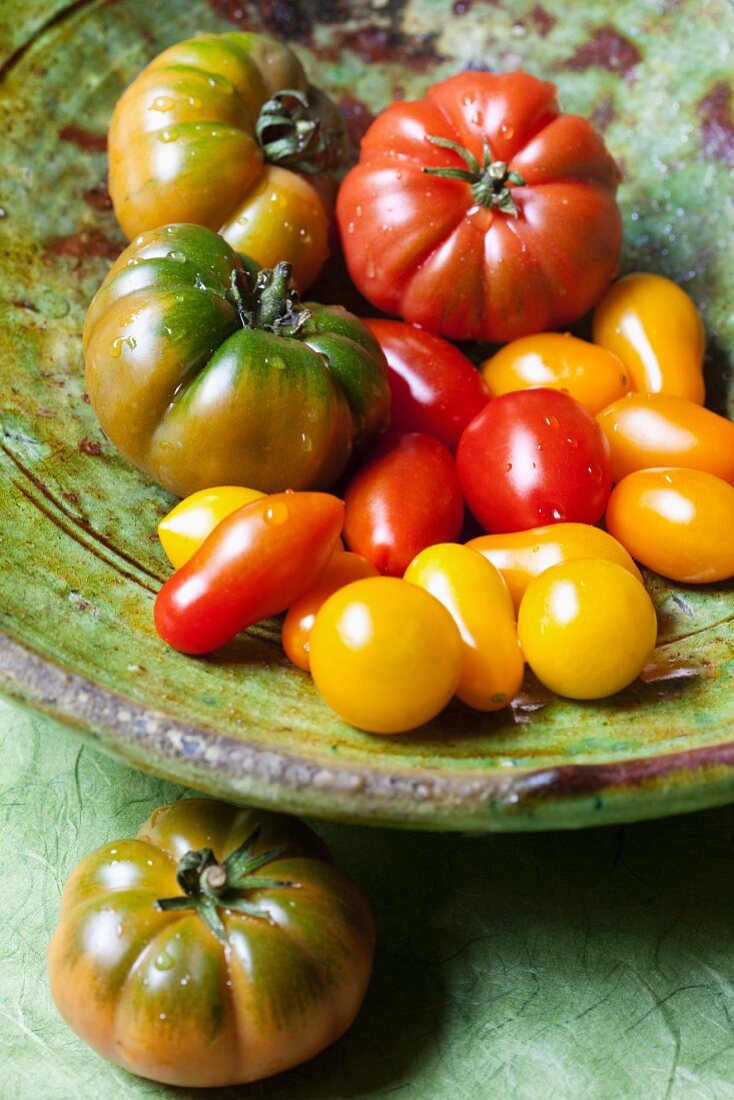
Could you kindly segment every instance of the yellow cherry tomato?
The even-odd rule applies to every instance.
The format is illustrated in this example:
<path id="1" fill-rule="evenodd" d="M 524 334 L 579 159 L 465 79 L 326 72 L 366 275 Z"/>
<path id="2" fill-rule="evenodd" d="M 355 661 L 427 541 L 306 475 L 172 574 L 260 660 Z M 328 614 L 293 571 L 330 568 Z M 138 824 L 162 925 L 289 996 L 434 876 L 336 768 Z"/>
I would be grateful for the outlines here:
<path id="1" fill-rule="evenodd" d="M 174 568 L 179 569 L 189 560 L 207 537 L 222 520 L 238 509 L 265 495 L 257 490 L 235 486 L 223 486 L 195 492 L 181 501 L 159 522 L 157 530 L 162 547 Z"/>
<path id="2" fill-rule="evenodd" d="M 479 536 L 466 544 L 480 553 L 501 572 L 508 585 L 516 610 L 530 582 L 551 567 L 561 562 L 584 558 L 598 558 L 615 562 L 641 581 L 642 577 L 630 555 L 616 539 L 601 529 L 583 523 L 557 523 L 519 532 Z"/>
<path id="3" fill-rule="evenodd" d="M 642 672 L 655 647 L 657 628 L 655 609 L 643 585 L 626 570 L 613 562 L 597 559 L 579 559 L 555 565 L 530 583 L 520 606 L 518 631 L 525 658 L 538 679 L 554 692 L 573 699 L 598 699 L 614 694 L 628 685 Z"/>
<path id="4" fill-rule="evenodd" d="M 691 401 L 667 394 L 630 394 L 607 407 L 596 417 L 610 444 L 614 478 L 617 482 L 634 471 L 663 466 L 686 467 L 705 471 L 734 484 L 734 423 Z"/>
<path id="5" fill-rule="evenodd" d="M 380 576 L 376 567 L 361 555 L 337 549 L 317 584 L 291 606 L 285 618 L 282 629 L 282 645 L 287 656 L 296 665 L 306 671 L 310 670 L 311 633 L 316 616 L 323 603 L 335 592 L 346 585 L 361 579 Z"/>
<path id="6" fill-rule="evenodd" d="M 637 471 L 627 476 L 615 487 L 609 501 L 606 517 L 607 528 L 627 549 L 637 561 L 665 577 L 685 583 L 708 583 L 734 577 L 734 487 L 712 474 L 697 470 L 672 467 Z"/>
<path id="7" fill-rule="evenodd" d="M 493 396 L 524 389 L 540 387 L 558 389 L 568 393 L 594 415 L 627 392 L 632 385 L 622 361 L 611 351 L 575 337 L 568 333 L 540 333 L 512 341 L 483 363 L 480 368 Z"/>
<path id="8" fill-rule="evenodd" d="M 675 284 L 662 276 L 646 273 L 633 273 L 613 284 L 599 302 L 594 312 L 593 341 L 616 354 L 628 370 L 634 391 L 672 394 L 702 404 L 705 396 L 702 368 L 705 338 L 701 320 L 694 304 L 685 292 Z"/>
<path id="9" fill-rule="evenodd" d="M 310 663 L 315 684 L 329 706 L 347 722 L 371 733 L 392 734 L 408 731 L 432 719 L 446 706 L 459 684 L 462 662 L 461 640 L 456 625 L 447 610 L 432 595 L 401 579 L 380 576 L 357 581 L 339 590 L 326 601 L 318 612 L 311 634 Z"/>
<path id="10" fill-rule="evenodd" d="M 524 671 L 524 663 L 518 642 L 513 603 L 507 585 L 499 571 L 480 554 L 467 546 L 449 543 L 434 545 L 420 552 L 408 566 L 404 579 L 428 592 L 443 604 L 450 613 L 460 632 L 463 652 L 461 676 L 456 694 L 467 705 L 482 711 L 494 711 L 508 705 L 521 688 Z"/>

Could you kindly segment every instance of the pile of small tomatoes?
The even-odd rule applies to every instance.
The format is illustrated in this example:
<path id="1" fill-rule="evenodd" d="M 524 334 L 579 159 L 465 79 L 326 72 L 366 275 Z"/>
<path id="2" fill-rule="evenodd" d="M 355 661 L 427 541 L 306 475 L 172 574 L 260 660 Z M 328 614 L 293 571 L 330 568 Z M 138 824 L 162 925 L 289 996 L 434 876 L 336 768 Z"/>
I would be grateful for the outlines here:
<path id="1" fill-rule="evenodd" d="M 703 327 L 691 299 L 662 275 L 634 273 L 616 281 L 622 240 L 617 165 L 588 120 L 560 111 L 554 86 L 527 74 L 462 73 L 435 85 L 421 101 L 392 103 L 369 128 L 354 166 L 335 105 L 309 83 L 292 51 L 257 35 L 231 34 L 182 42 L 153 61 L 120 100 L 110 131 L 111 199 L 132 243 L 113 267 L 90 309 L 84 336 L 88 392 L 103 427 L 127 457 L 184 500 L 160 523 L 160 539 L 176 571 L 157 595 L 154 619 L 161 638 L 185 654 L 211 653 L 257 621 L 284 612 L 283 648 L 342 718 L 369 733 L 400 734 L 433 719 L 454 696 L 478 711 L 501 710 L 520 692 L 526 662 L 545 686 L 572 699 L 596 699 L 619 692 L 642 672 L 656 645 L 656 613 L 637 564 L 686 585 L 719 581 L 734 574 L 734 424 L 703 407 Z M 381 317 L 361 320 L 343 309 L 300 299 L 327 257 L 330 227 L 338 229 L 350 278 Z M 449 340 L 482 342 L 497 349 L 478 368 Z M 594 308 L 592 342 L 564 331 Z"/>

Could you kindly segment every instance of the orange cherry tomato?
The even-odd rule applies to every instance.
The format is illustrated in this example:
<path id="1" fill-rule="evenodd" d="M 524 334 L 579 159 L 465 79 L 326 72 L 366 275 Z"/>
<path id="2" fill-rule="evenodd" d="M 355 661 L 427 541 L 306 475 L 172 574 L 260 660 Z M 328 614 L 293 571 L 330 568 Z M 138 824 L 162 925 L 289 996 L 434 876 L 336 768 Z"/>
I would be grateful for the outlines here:
<path id="1" fill-rule="evenodd" d="M 449 543 L 431 546 L 418 554 L 408 566 L 404 579 L 428 592 L 441 602 L 454 619 L 462 639 L 462 668 L 456 695 L 468 705 L 481 711 L 494 711 L 508 705 L 521 688 L 524 671 L 524 663 L 518 643 L 513 604 L 507 585 L 499 571 L 479 553 L 467 546 Z"/>
<path id="2" fill-rule="evenodd" d="M 646 393 L 628 395 L 607 407 L 597 418 L 608 439 L 612 451 L 613 478 L 617 482 L 634 471 L 661 466 L 687 467 L 707 472 L 734 484 L 734 423 L 691 401 L 671 395 Z"/>
<path id="3" fill-rule="evenodd" d="M 257 490 L 236 486 L 223 486 L 198 491 L 181 500 L 159 523 L 157 529 L 161 544 L 171 564 L 177 569 L 187 562 L 219 523 L 234 511 L 266 495 Z"/>
<path id="4" fill-rule="evenodd" d="M 625 363 L 634 391 L 672 394 L 702 404 L 705 396 L 702 366 L 705 338 L 701 320 L 694 304 L 685 292 L 672 282 L 661 276 L 647 273 L 635 273 L 626 276 L 612 285 L 596 306 L 593 323 L 593 341 L 613 352 Z"/>
<path id="5" fill-rule="evenodd" d="M 282 645 L 287 656 L 296 665 L 306 671 L 310 671 L 310 635 L 317 613 L 324 602 L 335 592 L 346 585 L 363 578 L 379 576 L 379 571 L 362 555 L 337 549 L 317 584 L 292 604 L 284 620 L 282 631 Z"/>
<path id="6" fill-rule="evenodd" d="M 609 502 L 606 519 L 608 529 L 638 562 L 668 578 L 685 583 L 705 583 L 726 579 L 734 575 L 734 487 L 710 473 L 684 468 L 660 468 L 634 472 L 623 479 L 614 489 Z"/>
<path id="7" fill-rule="evenodd" d="M 568 333 L 540 333 L 515 340 L 501 348 L 495 355 L 482 364 L 481 371 L 493 396 L 524 389 L 541 387 L 562 390 L 568 393 L 593 415 L 626 393 L 632 387 L 627 372 L 618 356 L 606 349 L 575 337 Z"/>
<path id="8" fill-rule="evenodd" d="M 557 523 L 514 533 L 482 535 L 465 544 L 479 552 L 501 572 L 508 585 L 516 610 L 530 582 L 549 568 L 561 562 L 585 558 L 605 559 L 620 565 L 641 581 L 641 574 L 629 554 L 618 541 L 602 529 L 581 523 Z"/>

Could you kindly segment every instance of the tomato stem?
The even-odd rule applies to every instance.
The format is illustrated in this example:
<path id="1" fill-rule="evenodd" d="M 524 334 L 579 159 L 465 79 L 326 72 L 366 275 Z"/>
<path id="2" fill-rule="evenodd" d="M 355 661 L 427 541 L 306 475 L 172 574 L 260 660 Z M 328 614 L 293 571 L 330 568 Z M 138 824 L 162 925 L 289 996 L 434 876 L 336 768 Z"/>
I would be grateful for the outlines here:
<path id="1" fill-rule="evenodd" d="M 228 858 L 219 864 L 211 849 L 192 850 L 184 854 L 177 864 L 176 879 L 183 893 L 178 896 L 156 900 L 155 908 L 166 911 L 195 910 L 221 942 L 227 941 L 227 931 L 218 910 L 240 912 L 262 919 L 270 919 L 266 910 L 257 901 L 241 896 L 248 891 L 298 887 L 298 883 L 269 876 L 254 874 L 263 866 L 280 858 L 285 852 L 280 848 L 254 854 L 252 850 L 260 835 L 259 826 Z"/>
<path id="2" fill-rule="evenodd" d="M 436 176 L 461 180 L 471 186 L 473 196 L 478 205 L 496 209 L 513 217 L 519 217 L 519 211 L 514 201 L 509 184 L 522 187 L 527 182 L 520 174 L 510 169 L 506 162 L 493 160 L 488 140 L 485 136 L 483 140 L 484 160 L 481 166 L 471 151 L 450 139 L 428 135 L 428 140 L 441 147 L 450 149 L 457 153 L 467 165 L 467 169 L 423 167 L 423 172 Z"/>
<path id="3" fill-rule="evenodd" d="M 281 260 L 272 270 L 262 268 L 253 281 L 251 273 L 243 269 L 237 269 L 232 272 L 230 287 L 230 295 L 235 305 L 243 328 L 264 329 L 282 336 L 296 336 L 311 316 L 311 311 L 301 303 L 297 292 L 291 283 L 292 264 Z"/>
<path id="4" fill-rule="evenodd" d="M 263 105 L 256 123 L 255 134 L 267 162 L 296 169 L 300 172 L 314 174 L 335 166 L 340 156 L 339 146 L 324 129 L 320 119 L 311 115 L 309 99 L 306 93 L 292 89 L 282 89 Z"/>

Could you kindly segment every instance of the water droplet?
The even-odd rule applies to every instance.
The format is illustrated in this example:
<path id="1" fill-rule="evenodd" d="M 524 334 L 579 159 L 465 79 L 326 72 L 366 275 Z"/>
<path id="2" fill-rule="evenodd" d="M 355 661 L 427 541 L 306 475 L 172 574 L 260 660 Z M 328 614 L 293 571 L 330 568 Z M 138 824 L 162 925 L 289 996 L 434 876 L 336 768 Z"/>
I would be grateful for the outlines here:
<path id="1" fill-rule="evenodd" d="M 301 450 L 307 453 L 311 452 L 313 448 L 313 443 L 311 437 L 306 433 L 301 433 Z"/>
<path id="2" fill-rule="evenodd" d="M 306 416 L 308 421 L 312 423 L 318 420 L 319 417 L 319 413 L 317 409 L 312 407 L 307 410 Z"/>
<path id="3" fill-rule="evenodd" d="M 186 262 L 186 256 L 183 252 L 174 250 L 175 251 L 170 251 L 166 254 L 166 258 L 178 263 Z"/>
<path id="4" fill-rule="evenodd" d="M 201 102 L 198 98 L 194 97 L 189 97 L 188 100 L 189 105 L 195 109 L 201 106 Z"/>
<path id="5" fill-rule="evenodd" d="M 669 474 L 665 474 L 664 477 L 664 481 L 668 484 L 673 484 L 671 476 Z"/>
<path id="6" fill-rule="evenodd" d="M 355 223 L 352 221 L 350 221 L 347 226 L 347 230 L 348 234 L 353 234 L 355 230 Z"/>
<path id="7" fill-rule="evenodd" d="M 174 961 L 172 957 L 165 952 L 163 952 L 156 956 L 154 963 L 155 968 L 160 971 L 166 971 L 171 969 L 174 965 Z"/>
<path id="8" fill-rule="evenodd" d="M 277 502 L 266 507 L 264 518 L 266 523 L 273 526 L 277 526 L 286 522 L 289 516 L 289 510 L 287 505 L 283 502 Z"/>
<path id="9" fill-rule="evenodd" d="M 180 979 L 180 984 L 181 986 L 185 986 L 189 983 L 190 979 L 190 975 L 186 975 Z"/>
<path id="10" fill-rule="evenodd" d="M 500 133 L 509 141 L 514 135 L 514 127 L 510 124 L 503 122 L 500 127 Z"/>
<path id="11" fill-rule="evenodd" d="M 185 299 L 184 295 L 178 294 L 176 295 L 175 296 L 175 301 L 180 304 L 184 302 L 186 300 Z"/>
<path id="12" fill-rule="evenodd" d="M 0 221 L 8 216 L 7 210 L 4 207 L 0 207 Z"/>
<path id="13" fill-rule="evenodd" d="M 571 437 L 567 437 L 566 442 L 570 445 L 575 448 L 578 448 L 579 445 L 577 440 L 575 438 Z"/>
<path id="14" fill-rule="evenodd" d="M 117 855 L 117 849 L 110 849 L 110 854 L 114 856 L 115 855 Z"/>
<path id="15" fill-rule="evenodd" d="M 553 520 L 557 522 L 563 520 L 563 514 L 558 508 L 554 507 L 551 510 L 551 516 Z"/>
<path id="16" fill-rule="evenodd" d="M 158 140 L 164 143 L 171 143 L 177 141 L 180 135 L 178 130 L 173 128 L 165 129 L 158 132 Z"/>
<path id="17" fill-rule="evenodd" d="M 363 208 L 361 204 L 358 204 L 355 208 L 355 213 L 357 217 L 361 217 L 363 213 Z"/>
<path id="18" fill-rule="evenodd" d="M 601 467 L 597 465 L 592 466 L 588 467 L 588 471 L 594 481 L 599 482 L 603 479 L 603 471 Z"/>
<path id="19" fill-rule="evenodd" d="M 559 428 L 559 423 L 558 418 L 552 415 L 544 417 L 544 420 L 547 426 L 553 428 Z"/>
<path id="20" fill-rule="evenodd" d="M 504 468 L 506 472 L 508 472 L 512 470 L 512 463 L 506 463 Z"/>
<path id="21" fill-rule="evenodd" d="M 122 936 L 122 925 L 118 923 L 116 927 L 116 933 L 118 937 L 118 938 Z"/>
<path id="22" fill-rule="evenodd" d="M 166 1019 L 166 1014 L 162 1012 L 162 1013 L 159 1014 L 159 1019 L 164 1020 Z"/>
<path id="23" fill-rule="evenodd" d="M 245 214 L 241 214 L 237 219 L 237 224 L 245 226 L 249 223 L 249 217 Z"/>
<path id="24" fill-rule="evenodd" d="M 119 358 L 125 345 L 132 351 L 137 345 L 136 339 L 132 336 L 125 337 L 121 336 L 115 339 L 111 346 L 110 353 L 113 358 Z"/>
<path id="25" fill-rule="evenodd" d="M 175 100 L 168 96 L 158 96 L 153 100 L 149 110 L 165 113 L 172 110 L 175 105 Z"/>

